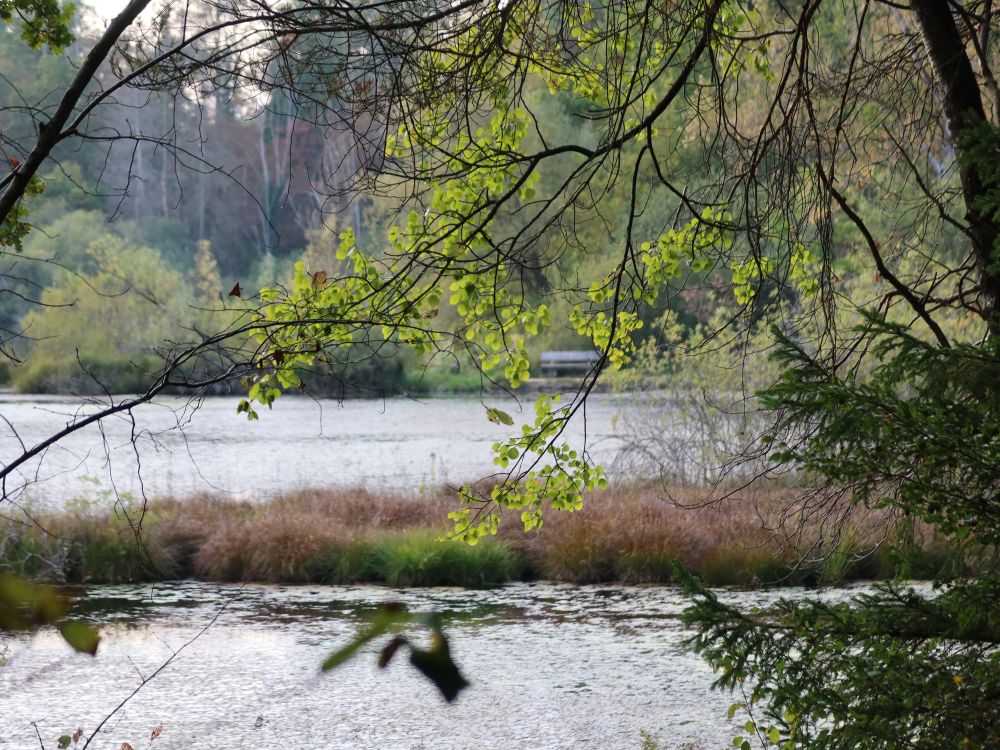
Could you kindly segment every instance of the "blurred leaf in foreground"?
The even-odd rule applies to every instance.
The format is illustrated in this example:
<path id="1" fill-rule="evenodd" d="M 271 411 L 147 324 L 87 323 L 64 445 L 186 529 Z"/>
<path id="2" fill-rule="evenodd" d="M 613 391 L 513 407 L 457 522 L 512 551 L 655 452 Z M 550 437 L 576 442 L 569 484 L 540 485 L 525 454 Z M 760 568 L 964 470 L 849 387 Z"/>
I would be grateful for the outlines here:
<path id="1" fill-rule="evenodd" d="M 441 628 L 439 617 L 435 613 L 423 614 L 409 613 L 402 604 L 391 603 L 382 606 L 367 627 L 363 628 L 349 643 L 332 653 L 323 663 L 322 669 L 326 671 L 339 666 L 351 659 L 367 644 L 385 635 L 393 635 L 379 652 L 377 664 L 381 668 L 387 667 L 401 647 L 409 648 L 411 664 L 434 684 L 448 702 L 453 702 L 462 690 L 469 685 L 451 657 L 449 643 Z M 431 631 L 431 645 L 429 649 L 423 649 L 414 645 L 401 631 L 412 624 Z"/>
<path id="2" fill-rule="evenodd" d="M 76 650 L 95 655 L 101 637 L 94 628 L 81 622 L 63 620 L 70 608 L 70 600 L 56 587 L 31 583 L 13 575 L 0 572 L 0 631 L 23 631 L 46 625 L 56 625 L 66 641 Z"/>

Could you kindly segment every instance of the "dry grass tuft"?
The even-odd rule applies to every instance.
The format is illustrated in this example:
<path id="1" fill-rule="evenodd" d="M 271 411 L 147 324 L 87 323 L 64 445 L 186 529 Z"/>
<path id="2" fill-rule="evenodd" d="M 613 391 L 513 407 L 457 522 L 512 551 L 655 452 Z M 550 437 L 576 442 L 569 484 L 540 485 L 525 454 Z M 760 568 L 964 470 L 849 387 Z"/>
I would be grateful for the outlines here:
<path id="1" fill-rule="evenodd" d="M 447 514 L 455 500 L 446 494 L 416 497 L 351 489 L 301 490 L 264 503 L 236 502 L 207 495 L 152 501 L 143 512 L 69 512 L 38 518 L 39 525 L 8 519 L 0 550 L 0 566 L 28 575 L 70 581 L 110 582 L 195 577 L 209 580 L 302 583 L 386 582 L 395 585 L 490 585 L 521 577 L 578 582 L 668 583 L 677 561 L 712 585 L 814 582 L 838 582 L 844 579 L 937 574 L 945 568 L 956 574 L 983 563 L 982 551 L 956 550 L 923 529 L 909 529 L 906 540 L 882 517 L 841 512 L 819 514 L 789 505 L 791 493 L 778 485 L 762 485 L 709 504 L 698 489 L 682 488 L 617 487 L 592 494 L 578 514 L 549 512 L 541 533 L 524 534 L 514 513 L 502 523 L 498 540 L 472 548 L 434 539 L 448 530 Z M 907 544 L 886 544 L 886 533 Z M 836 518 L 836 534 L 829 529 L 830 518 Z"/>

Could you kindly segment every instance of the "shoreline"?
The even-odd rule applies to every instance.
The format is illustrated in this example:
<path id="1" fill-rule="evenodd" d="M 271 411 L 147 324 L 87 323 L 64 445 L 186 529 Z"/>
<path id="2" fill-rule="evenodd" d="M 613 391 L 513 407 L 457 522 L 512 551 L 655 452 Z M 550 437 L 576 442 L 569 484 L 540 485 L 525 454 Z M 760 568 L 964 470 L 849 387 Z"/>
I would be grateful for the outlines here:
<path id="1" fill-rule="evenodd" d="M 781 526 L 770 522 L 789 512 L 790 491 L 776 486 L 747 491 L 720 504 L 690 508 L 700 500 L 695 488 L 662 488 L 614 487 L 589 495 L 583 510 L 572 514 L 548 510 L 541 533 L 524 533 L 514 513 L 506 515 L 497 536 L 485 538 L 476 546 L 440 539 L 449 532 L 447 513 L 455 508 L 455 499 L 442 493 L 426 497 L 352 489 L 302 490 L 259 503 L 221 499 L 207 495 L 151 500 L 145 508 L 51 512 L 28 519 L 7 518 L 0 552 L 0 567 L 26 577 L 68 584 L 129 583 L 192 579 L 209 582 L 336 584 L 365 583 L 404 587 L 446 585 L 489 587 L 513 581 L 543 580 L 567 583 L 672 583 L 678 562 L 710 586 L 773 586 L 838 584 L 847 581 L 970 575 L 994 564 L 982 548 L 949 546 L 923 528 L 867 513 L 852 518 L 835 541 L 823 541 L 822 527 L 808 523 Z"/>

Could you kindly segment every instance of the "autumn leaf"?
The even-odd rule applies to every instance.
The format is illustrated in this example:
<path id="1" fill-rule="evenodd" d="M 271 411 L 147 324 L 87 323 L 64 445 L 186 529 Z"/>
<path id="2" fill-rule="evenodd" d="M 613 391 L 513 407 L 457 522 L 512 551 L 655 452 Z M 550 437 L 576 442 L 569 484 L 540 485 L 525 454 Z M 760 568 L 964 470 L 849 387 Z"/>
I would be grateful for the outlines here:
<path id="1" fill-rule="evenodd" d="M 388 643 L 381 651 L 377 663 L 380 668 L 385 668 L 391 660 L 400 647 L 408 642 L 406 638 L 402 636 L 396 636 L 388 642 Z"/>
<path id="2" fill-rule="evenodd" d="M 233 297 L 237 297 L 237 298 L 241 297 L 242 291 L 241 286 L 239 282 L 237 282 L 228 293 L 228 296 Z"/>
<path id="3" fill-rule="evenodd" d="M 431 649 L 427 650 L 412 648 L 409 661 L 437 687 L 447 702 L 453 702 L 461 691 L 470 685 L 461 673 L 451 657 L 447 639 L 439 630 L 433 634 Z"/>

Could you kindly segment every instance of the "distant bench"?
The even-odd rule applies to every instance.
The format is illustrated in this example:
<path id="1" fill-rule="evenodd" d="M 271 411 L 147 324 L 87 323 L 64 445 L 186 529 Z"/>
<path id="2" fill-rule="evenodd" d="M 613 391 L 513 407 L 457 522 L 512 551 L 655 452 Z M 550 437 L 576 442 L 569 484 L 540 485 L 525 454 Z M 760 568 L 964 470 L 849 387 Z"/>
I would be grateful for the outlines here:
<path id="1" fill-rule="evenodd" d="M 592 351 L 547 351 L 540 354 L 540 369 L 545 375 L 552 376 L 558 375 L 560 371 L 581 372 L 587 372 L 597 365 L 601 358 L 599 353 Z"/>

